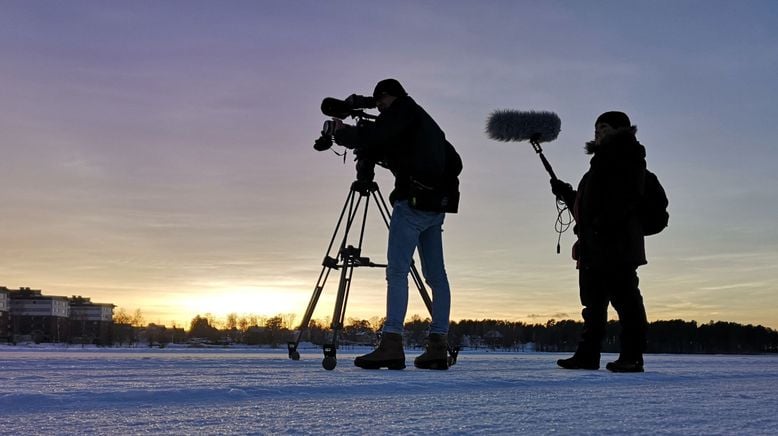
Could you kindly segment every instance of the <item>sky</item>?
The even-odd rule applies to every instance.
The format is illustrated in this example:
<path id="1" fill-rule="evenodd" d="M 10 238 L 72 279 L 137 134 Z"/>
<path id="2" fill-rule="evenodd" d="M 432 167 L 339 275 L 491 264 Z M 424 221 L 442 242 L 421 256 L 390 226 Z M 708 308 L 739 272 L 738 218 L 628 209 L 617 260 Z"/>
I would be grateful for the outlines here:
<path id="1" fill-rule="evenodd" d="M 719 320 L 778 327 L 778 237 L 777 152 L 778 122 L 778 4 L 770 1 L 659 1 L 645 2 L 503 1 L 291 2 L 239 1 L 34 2 L 3 1 L 0 7 L 0 286 L 40 288 L 46 295 L 81 295 L 131 311 L 141 309 L 147 321 L 185 325 L 197 314 L 295 314 L 298 323 L 313 292 L 325 253 L 355 174 L 353 161 L 311 148 L 326 117 L 318 110 L 322 98 L 371 93 L 376 81 L 393 76 L 434 117 L 463 158 L 460 213 L 446 216 L 444 239 L 447 268 L 452 287 L 452 319 L 492 318 L 532 322 L 580 318 L 576 270 L 569 254 L 575 235 L 562 235 L 562 254 L 556 254 L 555 204 L 544 169 L 529 144 L 492 142 L 484 133 L 486 118 L 494 109 L 553 110 L 562 120 L 561 134 L 543 148 L 558 177 L 575 185 L 589 165 L 582 145 L 593 137 L 593 121 L 605 110 L 621 110 L 629 114 L 646 149 L 648 167 L 660 177 L 670 200 L 670 227 L 646 240 L 649 264 L 638 269 L 649 319 Z M 385 286 L 382 269 L 359 268 L 354 274 L 345 317 L 367 319 L 384 314 Z M 386 230 L 379 215 L 369 214 L 362 254 L 379 263 L 385 259 Z M 313 318 L 331 318 L 338 275 L 331 275 Z M 392 186 L 391 174 L 381 169 L 375 179 L 387 199 Z M 412 295 L 408 314 L 428 315 L 417 295 Z"/>

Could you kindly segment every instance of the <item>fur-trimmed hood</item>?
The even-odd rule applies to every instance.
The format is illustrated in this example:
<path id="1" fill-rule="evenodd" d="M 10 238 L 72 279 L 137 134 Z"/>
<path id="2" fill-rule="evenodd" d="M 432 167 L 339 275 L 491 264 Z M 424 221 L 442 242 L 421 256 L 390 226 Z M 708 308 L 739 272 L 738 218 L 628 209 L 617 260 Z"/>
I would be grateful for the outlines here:
<path id="1" fill-rule="evenodd" d="M 586 154 L 594 154 L 601 151 L 610 150 L 616 147 L 627 147 L 636 146 L 640 148 L 642 153 L 642 157 L 645 157 L 645 149 L 638 141 L 636 137 L 637 130 L 637 126 L 633 125 L 634 126 L 620 128 L 615 130 L 604 136 L 600 144 L 596 144 L 594 140 L 590 141 L 585 144 L 585 148 Z M 625 152 L 628 150 L 619 150 L 619 152 Z"/>

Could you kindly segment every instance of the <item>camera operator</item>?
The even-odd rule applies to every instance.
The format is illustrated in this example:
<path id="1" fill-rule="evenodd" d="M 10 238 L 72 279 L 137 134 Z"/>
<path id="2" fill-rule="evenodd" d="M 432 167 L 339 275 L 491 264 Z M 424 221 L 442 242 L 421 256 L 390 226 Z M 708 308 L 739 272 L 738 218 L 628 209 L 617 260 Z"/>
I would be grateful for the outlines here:
<path id="1" fill-rule="evenodd" d="M 376 85 L 373 97 L 380 114 L 374 123 L 361 123 L 357 126 L 348 126 L 335 119 L 335 142 L 342 145 L 354 147 L 358 158 L 378 162 L 390 169 L 395 177 L 394 189 L 389 198 L 393 208 L 389 230 L 386 277 L 387 281 L 387 310 L 380 343 L 374 352 L 355 358 L 355 366 L 367 369 L 389 368 L 400 369 L 405 367 L 402 332 L 408 304 L 408 277 L 414 252 L 418 246 L 424 278 L 432 290 L 432 319 L 424 353 L 415 359 L 414 366 L 425 369 L 448 369 L 448 349 L 447 338 L 450 310 L 450 288 L 444 264 L 442 244 L 442 228 L 445 212 L 457 212 L 459 196 L 457 177 L 462 169 L 461 160 L 437 124 L 406 92 L 396 79 L 384 79 Z M 351 96 L 346 102 L 352 101 L 360 96 Z"/>

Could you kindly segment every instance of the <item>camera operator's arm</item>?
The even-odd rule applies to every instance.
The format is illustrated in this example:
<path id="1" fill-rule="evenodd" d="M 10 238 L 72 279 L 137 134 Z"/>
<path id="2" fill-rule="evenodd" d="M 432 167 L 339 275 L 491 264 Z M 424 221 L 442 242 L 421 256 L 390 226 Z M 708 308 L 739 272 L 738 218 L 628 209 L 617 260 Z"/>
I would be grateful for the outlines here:
<path id="1" fill-rule="evenodd" d="M 361 133 L 365 145 L 382 149 L 384 152 L 388 152 L 390 148 L 402 145 L 406 142 L 404 138 L 418 120 L 418 106 L 408 97 L 402 97 L 396 99 L 388 108 L 383 111 L 376 121 L 365 128 Z"/>
<path id="2" fill-rule="evenodd" d="M 402 137 L 409 129 L 417 118 L 414 109 L 415 104 L 409 99 L 399 98 L 392 105 L 382 112 L 374 123 L 363 119 L 356 127 L 343 124 L 341 120 L 333 120 L 337 123 L 334 140 L 337 144 L 351 148 L 358 146 L 362 148 L 381 149 L 375 152 L 380 154 L 386 152 L 388 148 L 403 142 Z"/>
<path id="3" fill-rule="evenodd" d="M 550 181 L 552 189 L 552 192 L 557 198 L 562 199 L 570 210 L 573 210 L 576 196 L 576 192 L 570 184 L 562 181 L 558 179 L 553 179 Z"/>
<path id="4" fill-rule="evenodd" d="M 356 127 L 340 123 L 336 128 L 334 137 L 335 143 L 351 148 L 355 148 L 359 157 L 389 164 L 396 160 L 397 156 L 406 152 L 403 147 L 408 147 L 408 141 L 406 137 L 418 118 L 418 107 L 408 96 L 396 100 L 380 114 L 375 122 L 362 119 Z"/>

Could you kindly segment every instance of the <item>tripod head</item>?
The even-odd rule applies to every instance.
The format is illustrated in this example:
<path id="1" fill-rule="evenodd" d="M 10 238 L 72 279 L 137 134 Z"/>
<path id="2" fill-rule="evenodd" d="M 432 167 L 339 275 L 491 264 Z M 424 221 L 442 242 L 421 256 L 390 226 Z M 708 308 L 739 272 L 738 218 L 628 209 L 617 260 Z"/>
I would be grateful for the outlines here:
<path id="1" fill-rule="evenodd" d="M 375 167 L 376 163 L 370 159 L 362 158 L 357 158 L 355 168 L 356 166 L 357 181 L 370 183 L 374 181 L 375 173 Z"/>
<path id="2" fill-rule="evenodd" d="M 357 175 L 356 179 L 351 186 L 351 190 L 359 193 L 363 196 L 369 196 L 371 192 L 376 192 L 378 189 L 378 185 L 374 180 L 376 163 L 369 159 L 357 158 L 356 163 L 356 169 Z"/>

